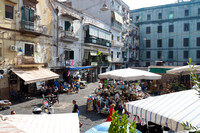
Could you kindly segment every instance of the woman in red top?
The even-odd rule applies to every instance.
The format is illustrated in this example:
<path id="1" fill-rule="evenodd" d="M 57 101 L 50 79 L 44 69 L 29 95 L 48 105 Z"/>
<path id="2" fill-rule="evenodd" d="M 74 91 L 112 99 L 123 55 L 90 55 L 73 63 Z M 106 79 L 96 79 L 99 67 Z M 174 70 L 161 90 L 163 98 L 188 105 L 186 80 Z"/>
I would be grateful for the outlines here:
<path id="1" fill-rule="evenodd" d="M 106 121 L 112 121 L 111 115 L 112 117 L 113 112 L 115 112 L 114 107 L 115 109 L 115 104 L 112 104 L 110 108 L 110 113 Z"/>

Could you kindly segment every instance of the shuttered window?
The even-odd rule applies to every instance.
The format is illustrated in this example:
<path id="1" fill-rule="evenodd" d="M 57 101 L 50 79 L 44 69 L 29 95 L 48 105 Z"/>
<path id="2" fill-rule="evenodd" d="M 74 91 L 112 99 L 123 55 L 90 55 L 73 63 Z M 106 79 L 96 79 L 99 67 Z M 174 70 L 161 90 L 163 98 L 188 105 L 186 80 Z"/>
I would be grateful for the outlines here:
<path id="1" fill-rule="evenodd" d="M 33 56 L 34 54 L 34 45 L 30 44 L 25 44 L 25 56 Z"/>
<path id="2" fill-rule="evenodd" d="M 5 6 L 5 18 L 12 19 L 13 19 L 13 15 L 14 9 L 12 6 L 6 5 Z"/>

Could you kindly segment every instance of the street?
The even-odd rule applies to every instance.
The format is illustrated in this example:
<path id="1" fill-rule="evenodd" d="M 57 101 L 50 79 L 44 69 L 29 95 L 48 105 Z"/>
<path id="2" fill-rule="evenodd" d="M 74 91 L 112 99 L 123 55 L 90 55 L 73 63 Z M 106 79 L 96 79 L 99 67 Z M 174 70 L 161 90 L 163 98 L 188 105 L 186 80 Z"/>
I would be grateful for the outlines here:
<path id="1" fill-rule="evenodd" d="M 85 89 L 81 89 L 79 92 L 79 93 L 72 94 L 66 95 L 68 94 L 60 94 L 59 97 L 60 102 L 59 104 L 57 103 L 53 105 L 54 110 L 56 114 L 59 113 L 71 113 L 73 107 L 72 100 L 76 100 L 78 105 L 79 105 L 80 115 L 80 120 L 83 124 L 83 126 L 81 128 L 81 133 L 83 133 L 87 130 L 94 126 L 103 122 L 106 120 L 107 116 L 102 114 L 98 114 L 97 112 L 88 112 L 86 109 L 86 103 L 87 99 L 90 94 L 94 95 L 94 89 L 98 87 L 98 83 L 97 82 L 95 83 L 90 83 Z M 16 112 L 16 114 L 32 114 L 32 111 L 35 106 L 36 106 L 40 107 L 42 102 L 42 98 L 30 98 L 32 99 L 21 103 L 15 104 L 10 107 L 10 109 L 8 109 L 0 111 L 0 114 L 6 115 L 10 115 L 10 112 L 13 110 L 17 111 Z"/>

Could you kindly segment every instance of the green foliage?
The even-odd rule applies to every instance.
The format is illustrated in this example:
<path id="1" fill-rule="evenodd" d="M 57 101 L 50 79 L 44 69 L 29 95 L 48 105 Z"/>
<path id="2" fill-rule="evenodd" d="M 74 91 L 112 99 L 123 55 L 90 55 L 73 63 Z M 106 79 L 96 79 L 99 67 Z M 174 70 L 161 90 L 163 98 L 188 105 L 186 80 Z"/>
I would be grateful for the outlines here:
<path id="1" fill-rule="evenodd" d="M 197 74 L 196 74 L 194 69 L 194 65 L 192 65 L 192 60 L 193 59 L 189 58 L 189 62 L 187 62 L 190 67 L 189 69 L 192 82 L 196 87 L 195 86 L 195 90 L 199 93 L 198 94 L 196 94 L 200 96 L 200 81 L 199 83 L 198 78 Z"/>
<path id="2" fill-rule="evenodd" d="M 181 123 L 181 124 L 185 129 L 186 130 L 196 130 L 198 129 L 187 122 L 183 123 L 185 122 Z"/>
<path id="3" fill-rule="evenodd" d="M 186 90 L 186 86 L 183 84 L 176 82 L 171 84 L 173 85 L 172 86 L 173 90 L 178 91 Z"/>
<path id="4" fill-rule="evenodd" d="M 192 65 L 192 60 L 193 59 L 189 58 L 189 62 L 186 63 L 190 66 L 189 68 L 190 74 L 192 81 L 193 84 L 196 85 L 195 89 L 198 93 L 199 94 L 196 94 L 200 96 L 200 82 L 198 81 L 198 77 L 196 73 L 195 74 L 194 65 Z M 200 130 L 197 130 L 197 129 L 195 126 L 193 126 L 186 121 L 186 122 L 181 123 L 181 124 L 185 129 L 186 130 L 196 130 L 195 132 L 196 133 L 200 133 Z"/>
<path id="5" fill-rule="evenodd" d="M 111 115 L 112 120 L 111 124 L 109 128 L 108 133 L 127 133 L 127 129 L 128 123 L 127 115 L 125 114 L 122 116 L 118 114 L 118 111 L 114 112 L 112 116 Z M 135 122 L 133 122 L 129 124 L 129 133 L 137 133 L 136 126 Z"/>

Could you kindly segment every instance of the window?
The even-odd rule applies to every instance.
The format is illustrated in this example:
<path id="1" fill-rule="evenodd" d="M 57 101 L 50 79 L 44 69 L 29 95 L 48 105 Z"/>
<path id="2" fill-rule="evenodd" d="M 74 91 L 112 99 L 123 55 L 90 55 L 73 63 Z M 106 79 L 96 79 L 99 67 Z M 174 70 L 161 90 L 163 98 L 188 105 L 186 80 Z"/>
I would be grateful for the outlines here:
<path id="1" fill-rule="evenodd" d="M 0 57 L 2 57 L 2 44 L 0 42 Z"/>
<path id="2" fill-rule="evenodd" d="M 74 59 L 74 51 L 65 51 L 65 60 L 69 60 Z"/>
<path id="3" fill-rule="evenodd" d="M 136 16 L 136 21 L 139 21 L 139 16 Z"/>
<path id="4" fill-rule="evenodd" d="M 150 34 L 151 32 L 151 27 L 146 27 L 146 34 Z"/>
<path id="5" fill-rule="evenodd" d="M 174 43 L 174 40 L 173 39 L 169 39 L 168 44 L 169 47 L 173 47 Z"/>
<path id="6" fill-rule="evenodd" d="M 198 22 L 197 25 L 197 29 L 199 32 L 200 28 L 200 22 Z"/>
<path id="7" fill-rule="evenodd" d="M 146 48 L 150 48 L 151 42 L 150 40 L 146 40 Z"/>
<path id="8" fill-rule="evenodd" d="M 146 67 L 150 66 L 150 62 L 146 62 Z"/>
<path id="9" fill-rule="evenodd" d="M 146 54 L 146 58 L 148 58 L 148 60 L 151 56 L 151 55 L 150 51 L 147 51 Z"/>
<path id="10" fill-rule="evenodd" d="M 151 15 L 149 14 L 147 14 L 147 20 L 151 20 Z"/>
<path id="11" fill-rule="evenodd" d="M 25 56 L 33 56 L 34 54 L 34 45 L 32 44 L 25 44 Z"/>
<path id="12" fill-rule="evenodd" d="M 117 52 L 117 58 L 119 58 L 120 52 Z"/>
<path id="13" fill-rule="evenodd" d="M 200 15 L 200 8 L 198 8 L 198 15 Z"/>
<path id="14" fill-rule="evenodd" d="M 189 38 L 184 38 L 184 47 L 190 46 L 189 45 Z"/>
<path id="15" fill-rule="evenodd" d="M 169 32 L 174 32 L 174 25 L 169 25 Z"/>
<path id="16" fill-rule="evenodd" d="M 160 59 L 162 58 L 162 51 L 157 51 L 157 58 Z"/>
<path id="17" fill-rule="evenodd" d="M 12 6 L 6 5 L 5 6 L 5 18 L 12 19 L 13 19 L 13 15 L 14 9 Z"/>
<path id="18" fill-rule="evenodd" d="M 184 26 L 184 31 L 189 31 L 189 23 L 185 23 Z"/>
<path id="19" fill-rule="evenodd" d="M 71 28 L 71 24 L 70 21 L 65 21 L 65 31 L 71 31 L 70 26 Z"/>
<path id="20" fill-rule="evenodd" d="M 168 57 L 169 59 L 173 59 L 173 51 L 169 51 L 168 53 Z"/>
<path id="21" fill-rule="evenodd" d="M 162 47 L 162 41 L 163 40 L 159 39 L 157 41 L 157 47 Z"/>
<path id="22" fill-rule="evenodd" d="M 113 41 L 114 38 L 113 33 L 111 37 Z"/>
<path id="23" fill-rule="evenodd" d="M 117 41 L 120 41 L 120 37 L 118 35 L 117 37 Z"/>
<path id="24" fill-rule="evenodd" d="M 158 26 L 157 31 L 158 33 L 162 33 L 162 26 Z"/>
<path id="25" fill-rule="evenodd" d="M 189 16 L 189 10 L 187 10 L 189 9 L 185 10 L 185 16 Z"/>
<path id="26" fill-rule="evenodd" d="M 111 58 L 113 61 L 113 51 L 111 51 Z"/>
<path id="27" fill-rule="evenodd" d="M 169 19 L 173 19 L 174 17 L 174 12 L 172 11 L 170 11 L 169 15 Z"/>
<path id="28" fill-rule="evenodd" d="M 188 59 L 188 51 L 184 51 L 183 55 L 184 54 L 183 56 L 185 56 L 182 58 L 187 59 Z"/>
<path id="29" fill-rule="evenodd" d="M 162 13 L 159 13 L 158 15 L 158 19 L 162 19 Z"/>
<path id="30" fill-rule="evenodd" d="M 20 28 L 24 29 L 34 31 L 34 10 L 27 8 L 24 6 L 21 8 L 21 12 L 22 24 L 21 22 L 22 26 L 21 24 L 22 27 Z"/>
<path id="31" fill-rule="evenodd" d="M 200 46 L 200 37 L 197 37 L 196 41 L 196 45 L 199 46 Z"/>
<path id="32" fill-rule="evenodd" d="M 198 59 L 200 58 L 200 49 L 199 51 L 198 49 L 196 54 Z"/>

